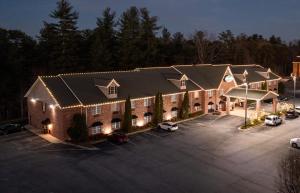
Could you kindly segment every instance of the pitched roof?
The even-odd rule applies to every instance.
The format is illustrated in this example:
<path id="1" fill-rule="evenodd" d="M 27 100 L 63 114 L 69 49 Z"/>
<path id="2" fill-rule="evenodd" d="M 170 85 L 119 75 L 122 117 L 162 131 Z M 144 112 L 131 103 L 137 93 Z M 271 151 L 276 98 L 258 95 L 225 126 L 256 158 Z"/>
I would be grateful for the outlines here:
<path id="1" fill-rule="evenodd" d="M 231 65 L 231 70 L 236 80 L 237 84 L 242 84 L 243 82 L 243 77 L 242 75 L 246 69 L 248 73 L 247 77 L 247 81 L 251 83 L 252 82 L 258 82 L 267 80 L 277 79 L 281 77 L 272 72 L 269 72 L 269 78 L 267 79 L 265 76 L 265 75 L 268 71 L 268 69 L 261 67 L 263 66 L 257 65 Z"/>
<path id="2" fill-rule="evenodd" d="M 264 100 L 273 98 L 278 96 L 279 95 L 271 91 L 262 90 L 248 89 L 247 96 L 248 99 L 251 100 Z M 230 90 L 223 96 L 226 96 L 236 98 L 245 98 L 246 95 L 245 88 L 234 88 Z"/>
<path id="3" fill-rule="evenodd" d="M 52 93 L 58 100 L 61 107 L 64 107 L 72 105 L 90 105 L 113 101 L 125 100 L 129 95 L 132 99 L 145 97 L 154 96 L 158 91 L 167 94 L 183 92 L 171 82 L 165 78 L 165 74 L 172 75 L 180 75 L 177 71 L 170 67 L 165 68 L 159 68 L 139 69 L 134 71 L 116 72 L 109 72 L 105 73 L 101 72 L 96 73 L 64 74 L 52 77 L 42 77 L 45 83 Z M 118 97 L 113 99 L 108 99 L 100 89 L 95 85 L 99 83 L 105 85 L 109 83 L 112 79 L 116 80 L 120 86 L 118 89 Z M 199 90 L 200 88 L 187 79 L 187 90 Z"/>
<path id="4" fill-rule="evenodd" d="M 196 83 L 205 89 L 217 89 L 222 80 L 228 66 L 229 65 L 217 65 L 205 64 L 201 65 L 178 65 L 174 66 L 176 69 L 185 74 Z"/>

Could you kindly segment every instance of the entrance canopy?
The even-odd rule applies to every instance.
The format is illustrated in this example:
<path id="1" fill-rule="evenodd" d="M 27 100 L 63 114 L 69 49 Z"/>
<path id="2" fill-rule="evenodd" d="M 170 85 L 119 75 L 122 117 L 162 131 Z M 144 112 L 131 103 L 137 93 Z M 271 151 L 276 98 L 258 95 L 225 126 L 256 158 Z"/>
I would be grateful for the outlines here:
<path id="1" fill-rule="evenodd" d="M 276 98 L 278 96 L 280 96 L 276 93 L 271 91 L 262 90 L 248 89 L 247 98 L 249 100 L 260 100 L 258 101 L 264 100 Z M 229 97 L 241 99 L 245 99 L 246 97 L 245 98 L 246 93 L 246 89 L 244 88 L 234 88 L 230 90 L 223 96 Z"/>

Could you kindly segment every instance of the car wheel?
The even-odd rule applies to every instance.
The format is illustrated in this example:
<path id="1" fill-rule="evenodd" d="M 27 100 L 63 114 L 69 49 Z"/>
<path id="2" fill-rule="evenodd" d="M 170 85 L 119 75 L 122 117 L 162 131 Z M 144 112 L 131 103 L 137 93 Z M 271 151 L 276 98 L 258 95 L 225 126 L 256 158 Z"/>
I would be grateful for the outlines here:
<path id="1" fill-rule="evenodd" d="M 296 143 L 292 143 L 292 147 L 294 148 L 298 148 L 298 145 Z"/>
<path id="2" fill-rule="evenodd" d="M 171 132 L 171 130 L 172 129 L 168 128 L 168 131 Z"/>

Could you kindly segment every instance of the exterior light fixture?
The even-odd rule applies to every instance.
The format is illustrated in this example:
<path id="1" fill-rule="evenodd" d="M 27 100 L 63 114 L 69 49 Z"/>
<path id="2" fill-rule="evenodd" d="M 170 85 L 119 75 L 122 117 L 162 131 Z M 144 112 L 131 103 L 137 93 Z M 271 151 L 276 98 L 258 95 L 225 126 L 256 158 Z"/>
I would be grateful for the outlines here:
<path id="1" fill-rule="evenodd" d="M 138 120 L 137 122 L 137 126 L 139 126 L 140 127 L 144 125 L 144 121 L 142 120 Z"/>
<path id="2" fill-rule="evenodd" d="M 36 103 L 36 99 L 35 98 L 31 98 L 30 100 L 32 103 Z"/>
<path id="3" fill-rule="evenodd" d="M 112 133 L 112 129 L 108 127 L 109 128 L 104 128 L 103 130 L 103 134 L 108 134 Z"/>
<path id="4" fill-rule="evenodd" d="M 52 125 L 51 123 L 47 125 L 47 127 L 50 131 L 53 127 L 53 123 Z"/>
<path id="5" fill-rule="evenodd" d="M 55 105 L 51 104 L 49 106 L 53 111 L 55 109 Z"/>

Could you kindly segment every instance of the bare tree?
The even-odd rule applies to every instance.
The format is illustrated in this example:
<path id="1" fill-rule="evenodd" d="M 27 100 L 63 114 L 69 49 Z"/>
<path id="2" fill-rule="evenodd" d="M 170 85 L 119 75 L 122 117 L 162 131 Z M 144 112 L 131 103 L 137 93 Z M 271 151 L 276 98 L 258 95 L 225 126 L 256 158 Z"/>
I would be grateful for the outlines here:
<path id="1" fill-rule="evenodd" d="M 299 152 L 291 151 L 287 156 L 283 158 L 279 164 L 278 173 L 278 179 L 276 182 L 278 192 L 283 193 L 300 193 L 300 156 Z"/>
<path id="2" fill-rule="evenodd" d="M 216 59 L 220 52 L 222 47 L 220 42 L 216 41 L 213 40 L 209 38 L 206 32 L 200 31 L 196 31 L 193 36 L 193 40 L 196 47 L 196 48 L 198 63 L 202 64 L 207 63 L 213 63 L 215 59 Z"/>

